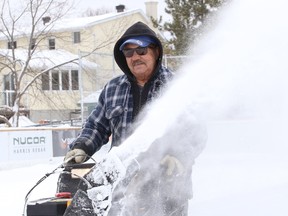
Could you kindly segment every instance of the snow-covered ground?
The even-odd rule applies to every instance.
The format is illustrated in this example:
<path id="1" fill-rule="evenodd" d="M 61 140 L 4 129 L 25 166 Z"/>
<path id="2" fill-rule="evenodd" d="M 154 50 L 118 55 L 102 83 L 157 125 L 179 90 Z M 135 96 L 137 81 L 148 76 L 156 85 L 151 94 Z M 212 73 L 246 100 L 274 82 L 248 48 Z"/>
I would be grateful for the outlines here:
<path id="1" fill-rule="evenodd" d="M 1 215 L 14 216 L 23 215 L 24 206 L 25 198 L 27 194 L 36 184 L 39 180 L 47 174 L 50 174 L 47 178 L 34 189 L 32 191 L 29 197 L 28 202 L 42 198 L 54 197 L 57 189 L 57 184 L 59 173 L 62 169 L 58 169 L 59 172 L 50 175 L 51 172 L 53 171 L 63 163 L 63 157 L 57 157 L 49 159 L 19 162 L 11 162 L 8 164 L 0 163 L 0 174 L 1 184 L 0 188 L 1 194 L 0 199 Z M 94 155 L 94 161 L 100 161 L 104 157 L 109 148 L 109 145 L 107 145 Z"/>
<path id="2" fill-rule="evenodd" d="M 243 121 L 220 122 L 209 124 L 209 141 L 207 147 L 197 160 L 194 166 L 193 181 L 194 198 L 191 202 L 190 209 L 191 215 L 206 216 L 227 216 L 231 215 L 236 216 L 250 216 L 254 215 L 269 216 L 273 215 L 281 216 L 288 215 L 288 208 L 287 204 L 288 196 L 288 160 L 287 155 L 288 151 L 287 138 L 284 131 L 288 124 L 282 125 L 275 121 Z"/>
<path id="3" fill-rule="evenodd" d="M 288 216 L 288 210 L 287 202 L 288 198 L 288 159 L 287 154 L 288 150 L 287 139 L 281 124 L 274 121 L 233 120 L 235 121 L 213 121 L 208 124 L 209 138 L 206 148 L 202 154 L 196 160 L 193 172 L 193 184 L 194 198 L 191 200 L 189 210 L 191 216 L 234 216 L 253 215 L 269 216 L 273 215 L 282 216 Z M 3 165 L 0 171 L 1 189 L 0 203 L 1 205 L 1 215 L 17 216 L 22 214 L 24 203 L 24 198 L 26 194 L 36 183 L 45 174 L 55 169 L 58 165 L 62 163 L 63 158 L 54 158 L 49 161 L 35 161 L 25 164 L 10 164 L 10 168 Z M 37 187 L 31 194 L 30 200 L 52 196 L 55 195 L 58 175 L 56 174 L 50 176 Z"/>

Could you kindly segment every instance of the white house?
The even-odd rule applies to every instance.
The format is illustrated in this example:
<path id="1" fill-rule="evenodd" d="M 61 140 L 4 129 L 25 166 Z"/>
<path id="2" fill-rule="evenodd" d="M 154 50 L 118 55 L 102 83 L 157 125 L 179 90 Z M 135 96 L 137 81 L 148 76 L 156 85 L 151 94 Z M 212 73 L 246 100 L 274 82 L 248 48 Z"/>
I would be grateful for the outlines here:
<path id="1" fill-rule="evenodd" d="M 107 14 L 90 17 L 69 18 L 61 19 L 54 23 L 49 32 L 43 32 L 32 40 L 32 44 L 28 44 L 29 33 L 17 33 L 13 36 L 14 41 L 10 41 L 0 32 L 0 77 L 3 81 L 0 85 L 0 105 L 12 106 L 15 98 L 14 92 L 15 88 L 14 76 L 11 70 L 11 59 L 18 65 L 14 71 L 19 75 L 24 67 L 27 59 L 27 52 L 29 47 L 34 49 L 34 53 L 28 65 L 28 71 L 20 84 L 20 91 L 24 90 L 28 83 L 36 79 L 33 83 L 25 92 L 21 100 L 21 107 L 26 113 L 32 121 L 37 122 L 41 121 L 66 120 L 71 118 L 71 113 L 80 113 L 79 110 L 85 108 L 80 105 L 79 101 L 91 94 L 102 88 L 107 81 L 121 73 L 122 73 L 115 63 L 113 56 L 113 48 L 115 43 L 128 27 L 137 21 L 141 21 L 153 28 L 152 24 L 150 20 L 150 16 L 157 17 L 157 2 L 149 0 L 146 4 L 146 14 L 140 9 L 125 10 L 125 5 L 117 5 L 117 11 Z M 49 22 L 49 17 L 43 17 L 43 22 Z M 156 29 L 155 30 L 161 38 L 161 33 Z M 79 118 L 80 114 L 73 117 Z M 54 65 L 59 65 L 56 69 Z"/>

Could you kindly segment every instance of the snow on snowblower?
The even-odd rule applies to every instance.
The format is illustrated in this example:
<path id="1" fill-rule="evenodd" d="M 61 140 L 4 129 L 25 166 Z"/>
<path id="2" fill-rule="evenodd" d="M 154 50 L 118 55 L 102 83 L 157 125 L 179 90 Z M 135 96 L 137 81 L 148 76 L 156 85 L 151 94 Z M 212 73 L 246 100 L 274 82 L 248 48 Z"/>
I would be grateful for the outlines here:
<path id="1" fill-rule="evenodd" d="M 111 206 L 112 196 L 113 191 L 120 180 L 122 180 L 128 172 L 129 176 L 133 176 L 132 172 L 135 173 L 138 168 L 138 164 L 136 161 L 132 167 L 130 162 L 129 168 L 125 167 L 122 161 L 114 154 L 110 152 L 101 162 L 77 164 L 66 164 L 65 162 L 51 172 L 42 177 L 26 195 L 24 207 L 23 216 L 72 216 L 76 215 L 87 216 L 106 216 Z M 55 197 L 45 198 L 32 201 L 29 201 L 29 197 L 32 191 L 51 174 L 60 173 L 57 184 L 57 189 Z"/>

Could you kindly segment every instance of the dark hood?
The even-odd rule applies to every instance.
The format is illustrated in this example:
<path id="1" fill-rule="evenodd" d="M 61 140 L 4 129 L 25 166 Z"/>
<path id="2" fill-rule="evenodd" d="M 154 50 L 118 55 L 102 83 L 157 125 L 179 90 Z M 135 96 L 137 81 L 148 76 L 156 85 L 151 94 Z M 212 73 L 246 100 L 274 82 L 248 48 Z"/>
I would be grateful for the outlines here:
<path id="1" fill-rule="evenodd" d="M 116 62 L 122 71 L 127 75 L 130 80 L 135 80 L 135 79 L 128 66 L 126 62 L 126 59 L 122 52 L 119 49 L 123 42 L 129 38 L 136 36 L 148 36 L 152 38 L 158 43 L 156 44 L 159 48 L 159 57 L 157 61 L 157 64 L 156 69 L 154 72 L 153 77 L 155 76 L 155 71 L 157 71 L 158 71 L 157 68 L 161 65 L 163 53 L 163 48 L 161 43 L 159 39 L 157 38 L 156 33 L 145 24 L 141 22 L 137 22 L 127 29 L 120 39 L 117 41 L 114 47 L 114 57 Z"/>

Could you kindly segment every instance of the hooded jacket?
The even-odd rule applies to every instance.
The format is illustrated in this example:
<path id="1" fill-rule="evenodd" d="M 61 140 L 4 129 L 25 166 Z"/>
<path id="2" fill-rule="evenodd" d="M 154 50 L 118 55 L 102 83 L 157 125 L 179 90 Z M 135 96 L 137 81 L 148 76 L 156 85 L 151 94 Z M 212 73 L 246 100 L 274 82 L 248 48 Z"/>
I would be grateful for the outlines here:
<path id="1" fill-rule="evenodd" d="M 157 37 L 154 31 L 150 29 L 147 25 L 141 22 L 137 22 L 126 30 L 125 32 L 116 43 L 114 47 L 114 57 L 117 64 L 124 74 L 113 79 L 106 84 L 100 95 L 98 102 L 96 106 L 88 118 L 79 136 L 72 144 L 72 148 L 79 148 L 84 150 L 87 154 L 91 156 L 110 140 L 109 138 L 112 134 L 112 146 L 118 146 L 132 133 L 133 129 L 132 124 L 135 120 L 137 115 L 145 104 L 151 101 L 156 97 L 158 97 L 165 84 L 171 79 L 172 75 L 171 71 L 162 66 L 163 47 L 160 41 Z M 149 36 L 155 41 L 155 45 L 159 47 L 159 54 L 153 74 L 141 91 L 134 76 L 131 72 L 126 62 L 126 59 L 122 52 L 119 48 L 124 41 L 135 36 Z"/>
<path id="2" fill-rule="evenodd" d="M 129 28 L 126 31 L 123 35 L 116 43 L 114 47 L 114 54 L 115 60 L 118 65 L 122 71 L 126 74 L 129 80 L 134 81 L 135 81 L 135 77 L 132 74 L 126 62 L 126 59 L 122 52 L 121 50 L 120 52 L 120 47 L 123 43 L 123 42 L 132 37 L 139 36 L 149 36 L 156 44 L 159 48 L 159 57 L 157 61 L 158 64 L 154 72 L 154 76 L 156 76 L 160 66 L 162 61 L 163 52 L 163 48 L 161 43 L 159 39 L 157 37 L 154 31 L 153 31 L 145 24 L 141 22 L 137 22 Z"/>

